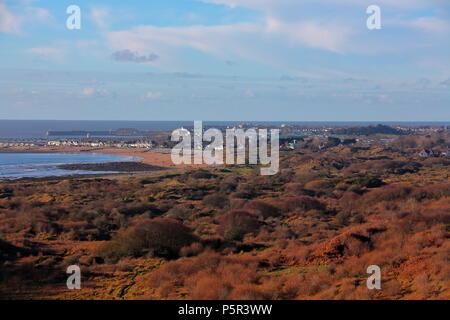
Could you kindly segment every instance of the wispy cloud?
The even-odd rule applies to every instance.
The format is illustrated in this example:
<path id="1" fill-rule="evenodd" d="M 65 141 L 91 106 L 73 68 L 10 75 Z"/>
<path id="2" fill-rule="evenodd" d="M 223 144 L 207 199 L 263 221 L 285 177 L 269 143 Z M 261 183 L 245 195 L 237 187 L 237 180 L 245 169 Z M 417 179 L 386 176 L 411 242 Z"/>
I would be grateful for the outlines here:
<path id="1" fill-rule="evenodd" d="M 82 89 L 80 93 L 81 97 L 86 98 L 98 97 L 102 97 L 109 96 L 111 92 L 105 89 L 100 89 L 92 87 L 89 87 Z"/>
<path id="2" fill-rule="evenodd" d="M 440 85 L 445 87 L 449 87 L 450 89 L 450 78 L 446 79 L 446 80 L 441 82 Z"/>
<path id="3" fill-rule="evenodd" d="M 160 92 L 148 92 L 141 96 L 141 100 L 144 101 L 151 101 L 160 100 L 163 96 L 164 95 Z"/>
<path id="4" fill-rule="evenodd" d="M 43 23 L 46 23 L 53 20 L 53 17 L 47 9 L 35 7 L 27 7 L 26 10 L 27 20 L 31 17 L 36 21 Z"/>
<path id="5" fill-rule="evenodd" d="M 112 54 L 112 58 L 116 61 L 123 62 L 146 63 L 155 61 L 160 57 L 154 53 L 151 53 L 147 55 L 141 55 L 137 52 L 134 52 L 130 50 L 126 49 L 124 50 L 117 51 Z"/>
<path id="6" fill-rule="evenodd" d="M 231 7 L 229 8 L 243 7 L 266 11 L 270 11 L 276 8 L 288 8 L 304 6 L 313 3 L 321 5 L 326 5 L 330 6 L 334 5 L 355 6 L 367 7 L 368 5 L 373 4 L 371 1 L 365 0 L 301 0 L 303 1 L 295 0 L 200 0 L 206 3 L 222 4 Z M 405 9 L 416 9 L 425 7 L 433 4 L 436 5 L 441 5 L 445 4 L 447 0 L 378 0 L 376 3 L 383 6 Z"/>
<path id="7" fill-rule="evenodd" d="M 422 17 L 411 21 L 409 24 L 413 27 L 425 31 L 437 34 L 445 34 L 450 33 L 450 22 L 447 20 L 440 19 L 435 17 Z"/>
<path id="8" fill-rule="evenodd" d="M 27 2 L 17 10 L 13 11 L 4 3 L 0 2 L 0 33 L 7 33 L 19 35 L 24 35 L 25 33 L 23 29 L 26 23 L 30 26 L 34 26 L 34 23 L 45 24 L 54 21 L 53 17 L 47 9 L 36 7 L 29 6 Z"/>
<path id="9" fill-rule="evenodd" d="M 347 40 L 351 37 L 352 33 L 349 28 L 339 24 L 320 21 L 316 20 L 312 20 L 297 22 L 284 22 L 283 20 L 272 18 L 267 19 L 267 27 L 266 29 L 269 34 L 274 34 L 283 37 L 292 43 L 301 44 L 311 48 L 315 48 L 335 52 L 340 52 L 345 50 L 344 46 Z"/>
<path id="10" fill-rule="evenodd" d="M 181 49 L 188 48 L 212 55 L 223 60 L 236 56 L 240 58 L 271 64 L 282 64 L 283 60 L 278 57 L 275 48 L 279 51 L 290 52 L 304 48 L 309 48 L 341 53 L 346 51 L 346 43 L 353 33 L 348 28 L 336 24 L 311 20 L 298 23 L 286 23 L 280 20 L 271 19 L 263 23 L 240 23 L 229 25 L 207 26 L 202 25 L 183 27 L 171 27 L 141 26 L 127 30 L 110 32 L 106 34 L 110 46 L 114 49 L 129 48 L 128 51 L 122 51 L 115 55 L 116 60 L 135 60 L 134 56 L 129 51 L 142 52 L 150 52 L 156 49 L 165 56 L 165 67 L 171 68 L 171 63 L 185 60 L 177 56 Z"/>
<path id="11" fill-rule="evenodd" d="M 20 18 L 9 11 L 5 4 L 0 3 L 0 32 L 5 33 L 20 34 L 21 32 L 20 28 L 21 24 L 21 20 Z"/>
<path id="12" fill-rule="evenodd" d="M 97 8 L 92 8 L 90 12 L 90 17 L 94 24 L 101 29 L 106 29 L 108 28 L 110 23 L 111 17 L 110 9 L 106 7 L 95 7 Z"/>

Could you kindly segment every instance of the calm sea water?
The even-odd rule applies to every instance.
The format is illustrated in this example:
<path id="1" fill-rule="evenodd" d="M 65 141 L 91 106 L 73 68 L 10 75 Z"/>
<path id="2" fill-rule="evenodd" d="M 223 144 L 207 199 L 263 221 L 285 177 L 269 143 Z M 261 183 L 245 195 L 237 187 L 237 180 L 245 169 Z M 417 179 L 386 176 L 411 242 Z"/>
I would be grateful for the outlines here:
<path id="1" fill-rule="evenodd" d="M 193 125 L 193 121 L 95 121 L 63 120 L 0 120 L 0 138 L 45 138 L 45 134 L 48 130 L 59 131 L 70 131 L 74 130 L 89 131 L 102 131 L 113 130 L 121 128 L 134 128 L 139 130 L 160 131 L 171 131 L 179 128 L 183 126 L 188 127 Z M 249 121 L 255 124 L 267 123 L 277 125 L 284 123 L 287 124 L 293 124 L 309 126 L 332 126 L 382 124 L 393 125 L 399 124 L 413 126 L 431 125 L 438 126 L 450 125 L 450 121 L 444 122 L 316 122 L 295 122 L 291 121 L 279 122 L 257 122 Z M 224 122 L 218 121 L 204 121 L 204 126 L 222 126 L 226 125 L 233 126 L 247 121 L 228 121 Z"/>
<path id="2" fill-rule="evenodd" d="M 88 163 L 96 163 L 120 161 L 129 161 L 136 160 L 136 157 L 117 155 L 112 155 L 100 153 L 0 153 L 0 179 L 14 179 L 26 177 L 34 177 L 61 176 L 75 174 L 91 174 L 106 173 L 108 172 L 97 171 L 71 170 L 64 170 L 56 168 L 59 164 Z"/>

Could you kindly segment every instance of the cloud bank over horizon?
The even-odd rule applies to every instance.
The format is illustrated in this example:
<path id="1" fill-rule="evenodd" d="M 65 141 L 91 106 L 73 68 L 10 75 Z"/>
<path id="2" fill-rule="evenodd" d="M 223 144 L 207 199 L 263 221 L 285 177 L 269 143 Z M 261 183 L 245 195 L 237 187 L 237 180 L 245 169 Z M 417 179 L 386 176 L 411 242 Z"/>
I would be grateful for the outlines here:
<path id="1" fill-rule="evenodd" d="M 450 3 L 442 0 L 380 0 L 382 30 L 368 30 L 366 26 L 366 8 L 373 3 L 365 0 L 218 0 L 155 1 L 151 3 L 133 2 L 125 4 L 114 1 L 77 1 L 81 9 L 82 30 L 67 30 L 65 26 L 67 1 L 54 2 L 49 0 L 15 1 L 4 0 L 0 3 L 1 71 L 8 76 L 0 80 L 0 118 L 66 118 L 75 107 L 86 119 L 121 118 L 126 104 L 128 116 L 138 119 L 168 119 L 199 118 L 209 115 L 208 120 L 232 119 L 279 120 L 287 119 L 304 120 L 433 120 L 450 119 L 450 99 L 448 82 L 450 77 Z M 36 81 L 38 75 L 45 77 Z"/>

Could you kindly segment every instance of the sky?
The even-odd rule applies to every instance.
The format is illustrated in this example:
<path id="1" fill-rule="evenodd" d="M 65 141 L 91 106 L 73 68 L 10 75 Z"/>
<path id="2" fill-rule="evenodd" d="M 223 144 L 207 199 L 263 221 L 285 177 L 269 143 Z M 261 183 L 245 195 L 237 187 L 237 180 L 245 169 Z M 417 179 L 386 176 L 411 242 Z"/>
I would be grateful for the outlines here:
<path id="1" fill-rule="evenodd" d="M 151 0 L 147 1 L 93 0 L 0 0 L 0 119 L 111 120 L 184 120 L 331 121 L 450 121 L 450 0 Z M 381 11 L 381 29 L 369 30 L 366 22 L 370 15 L 366 11 L 370 5 L 378 5 Z M 73 4 L 80 8 L 80 29 L 67 29 L 67 8 Z"/>

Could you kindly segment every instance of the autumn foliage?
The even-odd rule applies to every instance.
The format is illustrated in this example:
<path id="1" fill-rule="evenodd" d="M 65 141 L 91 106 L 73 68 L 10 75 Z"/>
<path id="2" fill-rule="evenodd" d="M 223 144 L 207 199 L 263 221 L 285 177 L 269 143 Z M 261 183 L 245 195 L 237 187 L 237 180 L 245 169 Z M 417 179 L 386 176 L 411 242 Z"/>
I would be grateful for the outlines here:
<path id="1" fill-rule="evenodd" d="M 423 137 L 413 139 L 404 137 L 384 147 L 356 146 L 355 142 L 323 149 L 305 142 L 303 150 L 283 155 L 278 175 L 260 177 L 258 168 L 244 166 L 207 168 L 199 170 L 182 170 L 146 176 L 117 179 L 98 178 L 48 179 L 40 181 L 17 180 L 0 182 L 0 297 L 17 298 L 156 299 L 450 299 L 450 203 L 449 160 L 445 158 L 424 159 L 409 151 L 412 147 L 441 144 L 439 139 Z M 86 283 L 84 291 L 76 293 L 64 289 L 65 268 L 73 263 L 81 266 Z M 367 290 L 367 267 L 374 264 L 380 266 L 382 273 L 382 290 Z"/>

